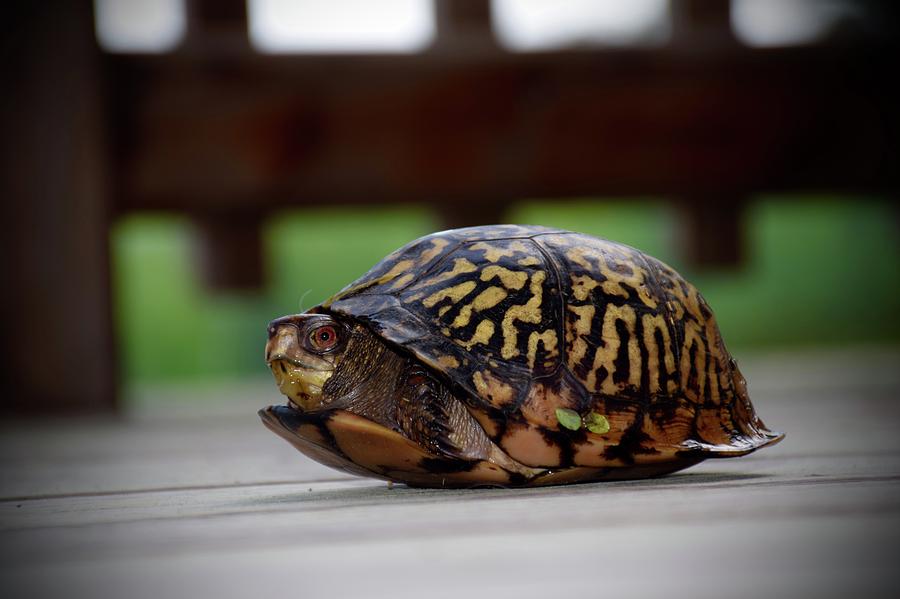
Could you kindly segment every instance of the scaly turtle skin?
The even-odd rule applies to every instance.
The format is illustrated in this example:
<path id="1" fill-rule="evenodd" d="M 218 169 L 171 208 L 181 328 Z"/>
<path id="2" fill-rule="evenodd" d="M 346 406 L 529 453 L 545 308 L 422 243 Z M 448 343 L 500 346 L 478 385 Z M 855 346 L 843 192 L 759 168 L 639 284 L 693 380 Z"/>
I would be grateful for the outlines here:
<path id="1" fill-rule="evenodd" d="M 679 470 L 707 458 L 739 456 L 779 441 L 784 435 L 768 431 L 751 406 L 744 379 L 724 345 L 712 312 L 697 290 L 667 265 L 628 246 L 572 232 L 529 226 L 503 225 L 450 230 L 423 237 L 394 252 L 334 297 L 305 313 L 270 322 L 266 359 L 289 403 L 260 411 L 265 424 L 311 458 L 344 471 L 422 486 L 539 485 L 652 476 Z"/>

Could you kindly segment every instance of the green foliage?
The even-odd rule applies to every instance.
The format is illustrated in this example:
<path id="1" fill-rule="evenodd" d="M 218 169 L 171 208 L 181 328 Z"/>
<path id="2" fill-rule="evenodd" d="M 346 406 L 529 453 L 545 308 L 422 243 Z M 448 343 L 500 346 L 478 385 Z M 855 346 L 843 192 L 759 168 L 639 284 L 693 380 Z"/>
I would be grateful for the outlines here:
<path id="1" fill-rule="evenodd" d="M 579 414 L 574 410 L 566 408 L 556 408 L 555 414 L 560 425 L 571 430 L 579 430 L 582 425 L 582 420 Z"/>
<path id="2" fill-rule="evenodd" d="M 216 376 L 230 378 L 268 374 L 263 359 L 266 323 L 273 318 L 312 307 L 363 273 L 384 255 L 435 227 L 425 210 L 404 209 L 400 210 L 321 210 L 273 216 L 265 235 L 269 286 L 260 294 L 212 294 L 203 288 L 193 256 L 191 223 L 185 219 L 154 215 L 139 215 L 124 220 L 115 227 L 112 238 L 115 303 L 121 357 L 126 383 Z"/>
<path id="3" fill-rule="evenodd" d="M 584 425 L 589 431 L 598 434 L 604 434 L 610 431 L 610 424 L 606 416 L 595 412 L 591 412 L 584 417 Z"/>
<path id="4" fill-rule="evenodd" d="M 770 198 L 752 204 L 747 215 L 749 256 L 744 267 L 733 272 L 692 272 L 684 267 L 674 242 L 677 218 L 668 204 L 648 200 L 609 201 L 586 200 L 520 203 L 509 221 L 564 227 L 630 244 L 671 264 L 697 285 L 712 306 L 731 350 L 791 345 L 900 342 L 900 252 L 895 211 L 886 201 Z M 436 222 L 424 208 L 300 210 L 273 216 L 265 231 L 269 286 L 260 294 L 211 294 L 203 288 L 194 268 L 190 222 L 185 219 L 154 215 L 136 215 L 118 222 L 112 236 L 114 293 L 120 352 L 126 382 L 266 375 L 262 354 L 266 323 L 272 318 L 312 307 L 363 273 L 383 256 L 416 237 L 438 228 Z"/>
<path id="5" fill-rule="evenodd" d="M 589 200 L 524 204 L 517 212 L 517 220 L 577 230 L 629 244 L 672 265 L 700 290 L 714 310 L 729 349 L 822 344 L 897 343 L 900 337 L 900 243 L 896 211 L 888 201 L 840 198 L 760 198 L 751 204 L 746 215 L 747 258 L 744 265 L 733 271 L 693 271 L 683 262 L 675 242 L 678 218 L 669 204 L 659 202 L 611 201 L 600 202 Z"/>

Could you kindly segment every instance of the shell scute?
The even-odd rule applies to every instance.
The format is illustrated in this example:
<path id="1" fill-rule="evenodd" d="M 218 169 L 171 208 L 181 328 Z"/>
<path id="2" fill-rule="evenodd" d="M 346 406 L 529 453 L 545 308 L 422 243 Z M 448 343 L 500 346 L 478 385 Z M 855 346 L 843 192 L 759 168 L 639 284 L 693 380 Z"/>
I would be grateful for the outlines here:
<path id="1" fill-rule="evenodd" d="M 567 366 L 589 392 L 643 398 L 653 393 L 675 392 L 677 384 L 675 366 L 676 349 L 673 345 L 671 326 L 652 268 L 640 252 L 630 247 L 577 234 L 547 234 L 537 239 L 558 261 L 562 279 L 567 283 L 563 289 L 565 308 L 563 317 L 567 346 Z"/>
<path id="2" fill-rule="evenodd" d="M 409 345 L 430 364 L 441 363 L 443 369 L 455 372 L 459 384 L 490 405 L 499 408 L 518 402 L 528 390 L 532 378 L 553 373 L 560 364 L 563 346 L 556 269 L 530 238 L 523 237 L 510 239 L 497 238 L 455 241 L 444 244 L 440 259 L 428 255 L 428 261 L 418 258 L 423 253 L 415 246 L 408 246 L 389 259 L 393 266 L 385 265 L 353 284 L 326 307 L 359 315 L 377 323 L 378 331 L 392 341 Z M 399 289 L 392 289 L 406 272 L 397 265 L 421 264 L 417 278 Z M 431 331 L 430 339 L 415 339 L 423 328 Z M 434 248 L 435 239 L 425 239 Z M 379 306 L 391 307 L 389 313 Z M 417 332 L 409 335 L 410 326 Z"/>

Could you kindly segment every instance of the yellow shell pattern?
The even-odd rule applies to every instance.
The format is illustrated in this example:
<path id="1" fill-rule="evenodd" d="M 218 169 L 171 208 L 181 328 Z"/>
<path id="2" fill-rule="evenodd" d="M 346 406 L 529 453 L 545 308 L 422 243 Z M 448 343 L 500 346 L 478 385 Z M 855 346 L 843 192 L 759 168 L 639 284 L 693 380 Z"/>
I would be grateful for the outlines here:
<path id="1" fill-rule="evenodd" d="M 661 463 L 677 459 L 740 455 L 781 439 L 756 417 L 742 376 L 724 346 L 713 313 L 697 290 L 667 265 L 629 246 L 580 234 L 537 227 L 507 225 L 453 230 L 421 238 L 392 254 L 320 308 L 361 321 L 386 340 L 409 351 L 446 378 L 494 442 L 521 463 L 539 468 L 614 467 Z M 609 431 L 572 430 L 560 424 L 559 409 L 582 416 L 603 415 L 609 423 Z"/>

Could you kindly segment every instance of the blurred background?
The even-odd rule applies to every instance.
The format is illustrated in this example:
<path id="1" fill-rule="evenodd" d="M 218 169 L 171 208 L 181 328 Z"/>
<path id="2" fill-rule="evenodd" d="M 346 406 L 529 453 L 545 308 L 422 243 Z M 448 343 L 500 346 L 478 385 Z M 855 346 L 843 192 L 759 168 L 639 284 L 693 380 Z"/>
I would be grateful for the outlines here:
<path id="1" fill-rule="evenodd" d="M 562 227 L 624 242 L 672 264 L 699 288 L 713 307 L 732 353 L 900 344 L 900 219 L 894 203 L 898 189 L 896 23 L 892 2 L 837 0 L 491 0 L 331 0 L 99 0 L 10 4 L 13 17 L 4 21 L 3 166 L 3 410 L 113 411 L 148 386 L 217 384 L 268 376 L 261 356 L 268 319 L 312 307 L 357 277 L 392 250 L 423 234 L 448 227 L 506 222 Z"/>

